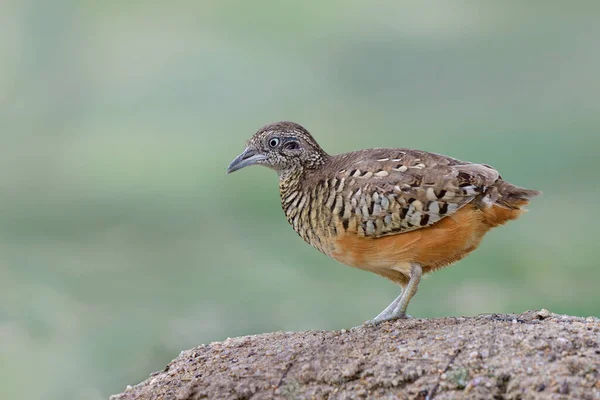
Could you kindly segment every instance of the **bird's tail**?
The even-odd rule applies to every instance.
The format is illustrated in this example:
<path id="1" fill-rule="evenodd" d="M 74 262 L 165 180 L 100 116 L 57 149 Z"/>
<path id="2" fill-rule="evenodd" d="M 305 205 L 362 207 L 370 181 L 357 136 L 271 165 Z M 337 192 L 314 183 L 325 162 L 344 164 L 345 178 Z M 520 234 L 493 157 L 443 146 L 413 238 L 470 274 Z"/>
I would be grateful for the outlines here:
<path id="1" fill-rule="evenodd" d="M 498 179 L 494 185 L 489 188 L 482 199 L 482 203 L 486 206 L 482 208 L 484 216 L 484 222 L 491 227 L 501 226 L 510 220 L 514 220 L 520 217 L 526 211 L 524 207 L 528 204 L 531 198 L 540 194 L 542 192 L 518 187 L 500 179 Z"/>
<path id="2" fill-rule="evenodd" d="M 540 191 L 527 189 L 513 185 L 501 179 L 499 179 L 494 186 L 495 186 L 498 192 L 498 196 L 495 202 L 495 204 L 508 209 L 521 209 L 528 204 L 531 198 L 543 193 Z"/>

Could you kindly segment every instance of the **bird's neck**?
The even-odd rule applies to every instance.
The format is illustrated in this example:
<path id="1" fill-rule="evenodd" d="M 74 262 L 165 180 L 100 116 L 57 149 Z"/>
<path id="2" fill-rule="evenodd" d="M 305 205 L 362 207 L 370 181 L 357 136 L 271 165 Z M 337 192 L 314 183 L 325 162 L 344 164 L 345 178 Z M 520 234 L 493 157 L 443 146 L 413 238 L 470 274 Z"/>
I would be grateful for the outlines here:
<path id="1" fill-rule="evenodd" d="M 303 166 L 298 166 L 289 170 L 281 171 L 279 174 L 279 188 L 281 196 L 282 201 L 285 201 L 290 196 L 295 193 L 301 190 L 302 186 L 303 179 L 305 174 L 305 170 Z"/>
<path id="2" fill-rule="evenodd" d="M 322 251 L 322 249 L 316 241 L 314 232 L 315 222 L 311 220 L 311 209 L 313 209 L 313 201 L 312 190 L 306 184 L 306 175 L 307 171 L 304 167 L 299 167 L 279 174 L 279 185 L 282 208 L 288 221 L 295 231 L 307 242 Z"/>
<path id="3" fill-rule="evenodd" d="M 301 163 L 296 164 L 289 168 L 279 171 L 279 187 L 282 199 L 283 200 L 294 192 L 301 190 L 305 185 L 307 174 L 312 174 L 324 167 L 325 164 L 329 161 L 330 157 L 326 152 L 320 151 L 313 154 Z"/>
<path id="4" fill-rule="evenodd" d="M 321 240 L 319 233 L 319 218 L 326 218 L 324 211 L 319 203 L 319 198 L 322 198 L 323 194 L 319 192 L 318 176 L 322 174 L 321 168 L 326 168 L 327 159 L 319 159 L 324 162 L 319 165 L 313 165 L 309 166 L 305 165 L 294 168 L 279 174 L 279 185 L 282 208 L 288 221 L 295 231 L 307 242 L 322 252 L 328 254 L 326 246 Z"/>

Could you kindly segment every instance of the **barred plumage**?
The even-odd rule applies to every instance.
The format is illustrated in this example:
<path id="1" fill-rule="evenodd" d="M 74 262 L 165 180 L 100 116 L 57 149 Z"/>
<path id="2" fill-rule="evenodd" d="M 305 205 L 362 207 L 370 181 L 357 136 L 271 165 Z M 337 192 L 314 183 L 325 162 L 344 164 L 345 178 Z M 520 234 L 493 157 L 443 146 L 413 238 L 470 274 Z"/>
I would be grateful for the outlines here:
<path id="1" fill-rule="evenodd" d="M 503 180 L 499 173 L 489 165 L 466 162 L 442 155 L 418 150 L 385 148 L 363 150 L 333 156 L 326 153 L 302 126 L 290 122 L 281 122 L 263 127 L 248 141 L 246 150 L 229 167 L 229 173 L 250 164 L 262 164 L 275 169 L 279 175 L 279 187 L 283 210 L 289 223 L 302 238 L 317 249 L 343 263 L 371 271 L 392 279 L 407 288 L 401 296 L 377 317 L 375 322 L 403 316 L 408 302 L 416 290 L 421 271 L 427 272 L 458 260 L 476 248 L 484 234 L 491 228 L 517 218 L 528 200 L 540 192 L 517 187 Z"/>

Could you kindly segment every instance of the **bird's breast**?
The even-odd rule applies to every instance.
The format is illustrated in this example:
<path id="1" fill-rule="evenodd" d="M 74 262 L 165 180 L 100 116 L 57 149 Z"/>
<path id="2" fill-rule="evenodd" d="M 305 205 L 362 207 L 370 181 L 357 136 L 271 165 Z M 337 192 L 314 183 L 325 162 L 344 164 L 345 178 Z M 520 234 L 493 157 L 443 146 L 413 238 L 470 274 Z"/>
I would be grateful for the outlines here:
<path id="1" fill-rule="evenodd" d="M 328 244 L 330 235 L 329 229 L 327 229 L 328 221 L 328 214 L 323 208 L 318 195 L 315 191 L 309 191 L 295 190 L 281 194 L 282 208 L 289 223 L 302 239 L 322 252 L 329 255 L 330 253 Z"/>

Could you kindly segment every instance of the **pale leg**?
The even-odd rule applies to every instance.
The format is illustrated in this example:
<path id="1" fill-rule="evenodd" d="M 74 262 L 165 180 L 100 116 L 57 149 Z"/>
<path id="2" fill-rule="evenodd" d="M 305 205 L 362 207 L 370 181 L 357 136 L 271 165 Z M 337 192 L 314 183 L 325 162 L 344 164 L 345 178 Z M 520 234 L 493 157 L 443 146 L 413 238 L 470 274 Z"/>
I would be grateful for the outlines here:
<path id="1" fill-rule="evenodd" d="M 374 319 L 367 323 L 377 324 L 384 321 L 403 318 L 407 318 L 406 312 L 409 303 L 412 298 L 417 292 L 419 283 L 422 275 L 422 269 L 420 265 L 416 264 L 412 264 L 409 282 L 403 290 L 401 295 L 399 296 Z"/>
<path id="2" fill-rule="evenodd" d="M 368 322 L 375 324 L 389 319 L 390 319 L 393 312 L 400 301 L 401 301 L 402 295 L 401 293 L 397 298 L 372 320 Z"/>

